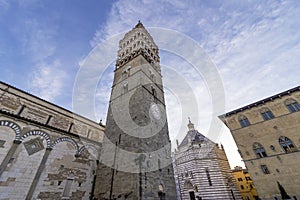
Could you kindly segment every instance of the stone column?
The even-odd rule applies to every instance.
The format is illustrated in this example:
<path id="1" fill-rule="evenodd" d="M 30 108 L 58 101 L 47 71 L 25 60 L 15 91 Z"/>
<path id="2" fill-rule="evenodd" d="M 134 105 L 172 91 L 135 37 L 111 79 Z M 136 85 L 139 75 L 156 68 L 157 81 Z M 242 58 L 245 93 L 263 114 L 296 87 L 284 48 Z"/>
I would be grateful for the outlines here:
<path id="1" fill-rule="evenodd" d="M 3 161 L 0 166 L 0 178 L 2 174 L 5 170 L 10 160 L 14 154 L 16 150 L 19 145 L 20 143 L 21 145 L 21 141 L 17 140 L 14 140 L 12 145 L 5 157 Z"/>
<path id="2" fill-rule="evenodd" d="M 41 175 L 45 167 L 46 162 L 49 156 L 52 149 L 53 148 L 47 148 L 41 162 L 37 171 L 34 178 L 27 195 L 26 198 L 26 200 L 31 200 L 34 192 L 35 190 Z"/>
<path id="3" fill-rule="evenodd" d="M 99 155 L 97 160 L 96 159 L 95 173 L 93 179 L 92 190 L 91 188 L 90 198 L 91 200 L 94 199 L 94 194 L 96 181 L 97 173 L 98 169 L 99 161 L 98 159 L 99 159 Z"/>

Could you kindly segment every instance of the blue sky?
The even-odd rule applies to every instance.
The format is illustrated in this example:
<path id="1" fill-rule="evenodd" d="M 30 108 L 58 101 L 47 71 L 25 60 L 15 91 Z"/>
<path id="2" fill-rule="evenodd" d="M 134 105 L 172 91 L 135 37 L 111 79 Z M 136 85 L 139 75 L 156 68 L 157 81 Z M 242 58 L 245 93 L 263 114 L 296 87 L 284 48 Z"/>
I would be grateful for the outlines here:
<path id="1" fill-rule="evenodd" d="M 86 60 L 94 49 L 102 43 L 131 29 L 140 20 L 155 36 L 155 28 L 160 30 L 167 29 L 185 36 L 189 40 L 194 41 L 210 59 L 222 82 L 222 90 L 224 94 L 225 107 L 223 111 L 229 111 L 299 85 L 300 64 L 300 1 L 240 1 L 236 0 L 228 1 L 215 0 L 211 1 L 178 1 L 174 0 L 156 1 L 145 0 L 101 1 L 96 0 L 82 1 L 54 1 L 22 0 L 18 1 L 0 0 L 0 57 L 1 69 L 0 80 L 73 111 L 73 93 L 76 79 Z M 197 127 L 203 134 L 207 133 L 210 126 L 219 126 L 221 122 L 216 122 L 212 120 L 218 113 L 213 112 L 214 103 L 206 74 L 198 74 L 183 56 L 171 54 L 169 50 L 161 50 L 160 54 L 166 92 L 168 118 L 171 138 L 181 140 L 186 132 L 187 117 L 190 116 Z M 96 112 L 94 116 L 84 112 L 78 113 L 96 120 L 105 119 L 112 78 L 113 62 L 106 66 L 104 72 L 97 81 L 98 86 L 95 92 L 95 104 Z M 224 145 L 232 167 L 241 164 L 234 142 L 227 128 L 223 126 L 217 141 Z M 171 76 L 172 72 L 179 73 L 187 84 L 187 88 L 175 83 Z M 109 48 L 112 57 L 117 57 L 116 43 Z M 188 98 L 195 99 L 190 105 Z M 195 50 L 190 48 L 191 55 Z M 162 40 L 154 37 L 155 41 Z"/>

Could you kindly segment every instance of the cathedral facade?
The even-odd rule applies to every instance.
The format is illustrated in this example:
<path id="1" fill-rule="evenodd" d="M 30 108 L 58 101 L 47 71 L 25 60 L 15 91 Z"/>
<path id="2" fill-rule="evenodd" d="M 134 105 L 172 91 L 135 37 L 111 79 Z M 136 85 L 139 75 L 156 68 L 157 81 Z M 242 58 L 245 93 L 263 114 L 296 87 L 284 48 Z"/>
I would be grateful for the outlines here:
<path id="1" fill-rule="evenodd" d="M 193 124 L 189 119 L 188 127 L 188 131 L 182 142 L 177 144 L 177 148 L 175 152 L 175 161 L 176 175 L 179 191 L 180 189 L 180 199 L 185 200 L 210 200 L 223 199 L 229 200 L 242 199 L 229 165 L 223 146 L 220 147 L 215 143 L 204 136 L 195 129 Z"/>
<path id="2" fill-rule="evenodd" d="M 97 165 L 99 159 L 104 127 L 90 120 L 39 98 L 0 81 L 0 199 L 46 199 L 50 200 L 57 199 L 91 199 L 93 194 Z"/>

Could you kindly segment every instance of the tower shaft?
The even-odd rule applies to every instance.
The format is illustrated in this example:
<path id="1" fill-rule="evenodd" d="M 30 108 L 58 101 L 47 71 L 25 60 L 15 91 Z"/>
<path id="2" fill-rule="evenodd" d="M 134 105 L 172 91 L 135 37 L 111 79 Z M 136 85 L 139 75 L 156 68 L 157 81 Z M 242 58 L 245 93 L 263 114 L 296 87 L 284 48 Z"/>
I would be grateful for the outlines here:
<path id="1" fill-rule="evenodd" d="M 141 23 L 139 22 L 134 29 L 125 34 L 125 37 L 120 41 L 118 55 L 109 105 L 105 133 L 97 175 L 95 191 L 95 197 L 102 200 L 109 199 L 176 199 L 176 192 L 173 171 L 171 156 L 171 146 L 168 131 L 161 72 L 159 63 L 158 48 L 150 35 Z"/>

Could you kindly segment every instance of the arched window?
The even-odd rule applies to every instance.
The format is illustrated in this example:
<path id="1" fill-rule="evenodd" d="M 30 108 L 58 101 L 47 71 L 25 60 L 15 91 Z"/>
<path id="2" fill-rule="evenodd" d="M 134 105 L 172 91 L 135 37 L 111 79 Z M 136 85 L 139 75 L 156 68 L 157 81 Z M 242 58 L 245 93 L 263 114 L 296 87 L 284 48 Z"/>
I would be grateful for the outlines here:
<path id="1" fill-rule="evenodd" d="M 257 157 L 258 158 L 267 157 L 267 156 L 266 152 L 264 148 L 261 144 L 256 142 L 256 143 L 253 144 L 253 149 Z"/>
<path id="2" fill-rule="evenodd" d="M 270 174 L 270 172 L 267 166 L 265 165 L 261 165 L 261 169 L 264 174 Z"/>
<path id="3" fill-rule="evenodd" d="M 275 118 L 274 117 L 273 113 L 267 108 L 264 108 L 260 110 L 262 116 L 265 121 L 268 120 Z"/>
<path id="4" fill-rule="evenodd" d="M 297 149 L 293 143 L 289 138 L 281 136 L 279 139 L 279 143 L 283 149 L 286 153 L 293 152 L 297 151 Z"/>
<path id="5" fill-rule="evenodd" d="M 239 121 L 242 128 L 245 127 L 249 126 L 250 124 L 250 123 L 246 116 L 242 115 L 241 114 L 238 118 Z"/>
<path id="6" fill-rule="evenodd" d="M 296 112 L 300 110 L 300 106 L 297 101 L 296 101 L 293 99 L 287 99 L 285 102 L 285 104 L 291 113 L 294 112 Z"/>

